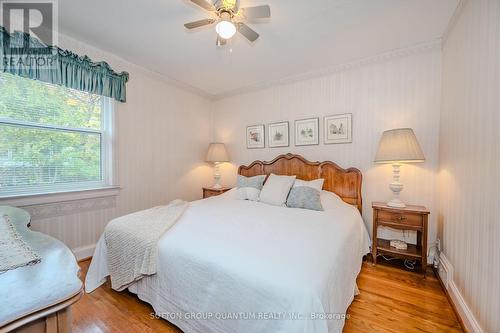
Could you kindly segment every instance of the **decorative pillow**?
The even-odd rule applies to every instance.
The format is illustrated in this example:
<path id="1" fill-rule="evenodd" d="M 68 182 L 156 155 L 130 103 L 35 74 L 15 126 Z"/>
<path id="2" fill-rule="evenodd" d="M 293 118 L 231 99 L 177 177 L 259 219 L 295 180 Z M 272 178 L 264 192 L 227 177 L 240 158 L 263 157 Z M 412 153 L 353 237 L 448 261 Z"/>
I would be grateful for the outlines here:
<path id="1" fill-rule="evenodd" d="M 237 183 L 237 187 L 236 198 L 242 200 L 247 200 L 256 201 L 259 199 L 259 195 L 262 189 L 264 181 L 266 177 L 265 175 L 261 175 L 252 177 L 246 177 L 238 174 Z"/>
<path id="2" fill-rule="evenodd" d="M 260 194 L 260 202 L 278 206 L 284 206 L 291 188 L 295 180 L 296 176 L 280 176 L 273 174 L 271 174 L 264 185 Z"/>
<path id="3" fill-rule="evenodd" d="M 310 181 L 296 180 L 292 188 L 288 197 L 286 205 L 291 208 L 300 208 L 312 210 L 322 211 L 323 209 L 321 202 L 321 191 L 324 183 L 324 179 L 315 179 L 317 180 Z"/>

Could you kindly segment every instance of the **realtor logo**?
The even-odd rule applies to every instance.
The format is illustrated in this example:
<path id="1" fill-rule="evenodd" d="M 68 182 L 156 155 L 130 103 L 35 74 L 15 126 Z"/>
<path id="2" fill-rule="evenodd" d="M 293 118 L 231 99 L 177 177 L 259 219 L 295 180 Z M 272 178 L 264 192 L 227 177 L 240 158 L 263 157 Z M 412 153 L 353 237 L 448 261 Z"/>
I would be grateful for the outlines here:
<path id="1" fill-rule="evenodd" d="M 2 65 L 6 67 L 16 67 L 35 66 L 40 69 L 51 67 L 54 60 L 53 55 L 54 50 L 47 46 L 57 45 L 57 22 L 57 0 L 0 0 L 0 24 L 8 35 L 7 37 L 5 33 L 0 34 L 1 43 Z M 25 38 L 23 34 L 28 34 L 30 38 Z"/>
<path id="2" fill-rule="evenodd" d="M 57 4 L 56 0 L 45 0 L 41 1 L 37 0 L 26 1 L 16 0 L 0 0 L 0 4 L 1 20 L 0 24 L 11 34 L 17 31 L 29 34 L 32 37 L 36 38 L 45 45 L 55 45 L 57 42 Z"/>

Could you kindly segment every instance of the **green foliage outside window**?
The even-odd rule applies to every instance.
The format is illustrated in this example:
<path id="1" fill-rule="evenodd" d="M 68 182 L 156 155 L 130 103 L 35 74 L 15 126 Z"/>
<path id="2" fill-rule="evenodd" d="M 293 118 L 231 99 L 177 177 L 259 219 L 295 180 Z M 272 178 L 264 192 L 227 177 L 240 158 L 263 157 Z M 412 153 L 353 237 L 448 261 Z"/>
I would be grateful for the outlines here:
<path id="1" fill-rule="evenodd" d="M 103 125 L 103 97 L 4 73 L 0 73 L 0 191 L 33 186 L 99 181 L 102 179 L 101 161 L 101 137 Z"/>

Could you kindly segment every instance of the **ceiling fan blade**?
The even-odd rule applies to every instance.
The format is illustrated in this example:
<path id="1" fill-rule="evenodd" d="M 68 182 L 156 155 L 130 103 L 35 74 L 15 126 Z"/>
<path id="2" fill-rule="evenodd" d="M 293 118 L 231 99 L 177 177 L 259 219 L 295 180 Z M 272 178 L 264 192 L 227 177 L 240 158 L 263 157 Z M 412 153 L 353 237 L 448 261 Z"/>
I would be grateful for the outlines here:
<path id="1" fill-rule="evenodd" d="M 207 25 L 213 24 L 215 21 L 215 19 L 205 19 L 197 21 L 196 21 L 184 24 L 184 26 L 188 29 L 192 29 Z"/>
<path id="2" fill-rule="evenodd" d="M 265 5 L 261 6 L 251 7 L 246 8 L 242 8 L 244 16 L 249 19 L 270 18 L 271 16 L 271 10 L 269 5 Z"/>
<path id="3" fill-rule="evenodd" d="M 251 42 L 253 42 L 259 38 L 259 34 L 252 29 L 250 27 L 243 23 L 241 23 L 240 22 L 238 31 L 246 38 Z"/>
<path id="4" fill-rule="evenodd" d="M 223 46 L 227 44 L 227 40 L 222 38 L 219 36 L 217 36 L 216 45 L 217 46 Z"/>
<path id="5" fill-rule="evenodd" d="M 215 7 L 210 3 L 204 0 L 192 0 L 190 1 L 208 11 L 214 11 L 215 9 Z"/>
<path id="6" fill-rule="evenodd" d="M 214 3 L 214 7 L 218 10 L 220 9 L 231 10 L 235 13 L 239 12 L 238 11 L 239 5 L 239 0 L 216 0 L 212 3 Z"/>

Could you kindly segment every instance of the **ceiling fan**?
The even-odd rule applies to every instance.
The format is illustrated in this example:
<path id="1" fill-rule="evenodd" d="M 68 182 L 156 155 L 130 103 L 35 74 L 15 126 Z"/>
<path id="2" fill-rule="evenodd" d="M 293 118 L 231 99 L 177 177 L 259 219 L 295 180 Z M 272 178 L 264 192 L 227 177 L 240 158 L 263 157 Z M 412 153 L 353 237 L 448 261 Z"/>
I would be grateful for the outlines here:
<path id="1" fill-rule="evenodd" d="M 203 0 L 190 0 L 191 2 L 208 11 L 214 14 L 214 18 L 209 18 L 184 24 L 187 29 L 193 29 L 208 25 L 216 24 L 217 40 L 215 45 L 220 46 L 227 45 L 227 40 L 231 39 L 237 31 L 251 42 L 256 41 L 260 35 L 243 22 L 258 19 L 271 18 L 270 6 L 266 5 L 243 8 L 239 8 L 239 0 L 217 0 L 210 2 Z"/>

